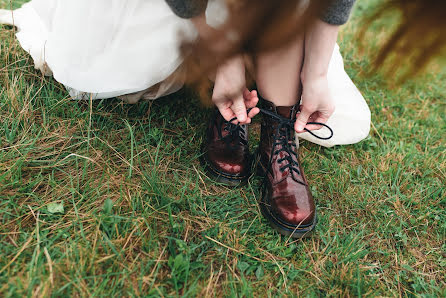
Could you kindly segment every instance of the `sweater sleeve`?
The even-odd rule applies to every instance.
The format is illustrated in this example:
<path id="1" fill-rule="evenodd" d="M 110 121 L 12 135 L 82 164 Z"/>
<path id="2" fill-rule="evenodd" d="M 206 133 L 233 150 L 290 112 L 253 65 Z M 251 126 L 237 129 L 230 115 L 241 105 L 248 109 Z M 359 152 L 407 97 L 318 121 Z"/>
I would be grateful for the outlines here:
<path id="1" fill-rule="evenodd" d="M 321 19 L 327 23 L 334 25 L 341 25 L 345 24 L 348 20 L 353 6 L 356 0 L 334 0 L 324 13 L 322 15 Z"/>
<path id="2" fill-rule="evenodd" d="M 199 15 L 205 11 L 206 9 L 208 0 L 166 0 L 167 3 L 175 14 L 182 18 L 191 18 Z"/>

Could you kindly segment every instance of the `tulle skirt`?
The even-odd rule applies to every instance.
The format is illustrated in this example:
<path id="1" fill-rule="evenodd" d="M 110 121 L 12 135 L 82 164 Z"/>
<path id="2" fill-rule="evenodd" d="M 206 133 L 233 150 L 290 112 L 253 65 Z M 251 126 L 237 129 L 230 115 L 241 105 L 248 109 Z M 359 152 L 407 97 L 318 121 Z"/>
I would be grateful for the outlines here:
<path id="1" fill-rule="evenodd" d="M 165 2 L 159 0 L 34 0 L 13 12 L 1 12 L 0 17 L 2 22 L 15 23 L 19 30 L 17 37 L 23 48 L 30 53 L 34 60 L 36 67 L 52 73 L 55 79 L 67 86 L 71 93 L 77 97 L 80 95 L 91 94 L 96 98 L 108 98 L 140 91 L 161 82 L 168 77 L 178 68 L 182 61 L 179 49 L 181 38 L 193 38 L 196 34 L 190 21 L 176 17 Z"/>
<path id="2" fill-rule="evenodd" d="M 195 39 L 197 34 L 191 22 L 177 17 L 163 0 L 33 0 L 15 11 L 0 10 L 0 23 L 13 24 L 18 28 L 17 37 L 23 49 L 31 55 L 36 67 L 47 75 L 53 75 L 56 80 L 65 85 L 72 98 L 102 98 L 121 97 L 130 102 L 136 102 L 141 99 L 154 99 L 175 92 L 183 86 L 185 72 L 181 69 L 182 59 L 179 47 L 183 39 Z M 370 127 L 370 111 L 364 99 L 345 71 L 341 54 L 336 45 L 329 68 L 328 81 L 335 103 L 336 110 L 327 123 L 334 131 L 334 136 L 329 140 L 320 140 L 307 133 L 298 134 L 299 137 L 327 147 L 336 145 L 356 143 L 367 137 Z M 220 1 L 212 1 L 208 7 L 207 16 L 208 23 L 215 25 L 222 22 L 223 9 Z"/>

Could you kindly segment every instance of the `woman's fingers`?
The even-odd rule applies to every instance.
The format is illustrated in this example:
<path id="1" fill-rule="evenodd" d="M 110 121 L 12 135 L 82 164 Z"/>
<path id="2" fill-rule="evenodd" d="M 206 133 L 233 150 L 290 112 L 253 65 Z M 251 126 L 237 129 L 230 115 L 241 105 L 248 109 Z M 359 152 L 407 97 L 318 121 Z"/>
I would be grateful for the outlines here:
<path id="1" fill-rule="evenodd" d="M 243 92 L 243 96 L 245 100 L 245 101 L 249 99 L 251 97 L 250 95 L 251 93 L 246 87 Z"/>
<path id="2" fill-rule="evenodd" d="M 251 108 L 255 107 L 258 103 L 259 99 L 256 90 L 250 91 L 247 89 L 246 88 L 243 94 L 243 95 L 245 102 L 245 104 L 247 108 Z"/>
<path id="3" fill-rule="evenodd" d="M 259 112 L 260 114 L 260 109 L 255 106 L 258 104 L 259 99 L 256 90 L 250 91 L 246 88 L 243 93 L 244 103 L 246 108 L 250 110 L 247 116 L 249 120 L 250 121 L 248 121 L 242 124 L 247 124 L 251 123 L 252 118 L 256 116 Z"/>
<path id="4" fill-rule="evenodd" d="M 312 122 L 323 123 L 325 124 L 328 120 L 328 117 L 326 117 L 322 114 L 320 112 L 316 112 L 312 114 L 308 120 L 307 125 L 305 127 L 306 129 L 311 130 L 318 130 L 322 128 L 323 127 L 322 125 L 314 124 L 308 124 L 308 123 Z"/>
<path id="5" fill-rule="evenodd" d="M 304 128 L 306 127 L 308 120 L 313 113 L 314 111 L 305 107 L 306 106 L 302 106 L 302 110 L 301 111 L 298 115 L 295 124 L 295 131 L 299 133 L 304 132 Z"/>
<path id="6" fill-rule="evenodd" d="M 297 132 L 303 132 L 307 130 L 313 131 L 315 130 L 319 130 L 324 127 L 323 125 L 315 124 L 311 124 L 311 122 L 326 124 L 328 120 L 329 117 L 327 117 L 319 112 L 314 112 L 316 113 L 311 114 L 307 121 L 307 123 L 304 127 L 303 131 L 298 131 L 296 128 L 297 124 L 297 120 L 295 126 L 296 133 Z"/>
<path id="7" fill-rule="evenodd" d="M 248 117 L 247 114 L 246 107 L 243 96 L 239 96 L 241 97 L 238 97 L 234 100 L 232 105 L 231 108 L 237 119 L 242 124 L 246 122 Z"/>
<path id="8" fill-rule="evenodd" d="M 261 110 L 255 106 L 258 104 L 259 99 L 256 90 L 250 91 L 247 89 L 245 89 L 245 90 L 243 93 L 245 104 L 248 109 L 250 109 L 249 113 L 248 114 L 248 118 L 252 118 L 251 119 L 257 115 L 260 111 Z"/>
<path id="9" fill-rule="evenodd" d="M 308 124 L 304 127 L 307 129 L 311 131 L 314 130 L 318 130 L 324 127 L 322 125 L 312 124 Z"/>
<path id="10" fill-rule="evenodd" d="M 228 107 L 229 108 L 220 108 L 218 105 L 217 108 L 218 108 L 220 113 L 222 116 L 226 121 L 230 121 L 234 118 L 236 118 L 236 116 L 232 110 L 232 109 Z"/>
<path id="11" fill-rule="evenodd" d="M 257 91 L 250 91 L 246 88 L 243 93 L 231 100 L 229 99 L 225 101 L 215 103 L 221 114 L 225 120 L 229 121 L 237 117 L 237 120 L 232 121 L 235 123 L 245 124 L 249 124 L 252 122 L 252 118 L 256 116 L 260 111 L 256 106 L 259 100 L 257 95 Z M 248 114 L 247 109 L 250 109 Z"/>
<path id="12" fill-rule="evenodd" d="M 248 114 L 248 117 L 252 119 L 253 118 L 258 114 L 260 113 L 260 109 L 256 107 L 254 108 L 252 108 Z"/>

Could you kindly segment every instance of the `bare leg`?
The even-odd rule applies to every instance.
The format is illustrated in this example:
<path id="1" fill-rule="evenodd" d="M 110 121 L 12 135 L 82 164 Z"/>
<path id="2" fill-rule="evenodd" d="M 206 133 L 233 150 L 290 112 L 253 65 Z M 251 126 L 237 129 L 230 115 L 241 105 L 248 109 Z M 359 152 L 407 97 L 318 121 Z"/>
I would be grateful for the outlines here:
<path id="1" fill-rule="evenodd" d="M 302 90 L 300 75 L 303 63 L 304 55 L 304 33 L 296 37 L 296 40 L 284 47 L 267 53 L 263 53 L 256 58 L 256 78 L 258 90 L 261 96 L 272 102 L 277 106 L 292 106 L 298 102 Z"/>

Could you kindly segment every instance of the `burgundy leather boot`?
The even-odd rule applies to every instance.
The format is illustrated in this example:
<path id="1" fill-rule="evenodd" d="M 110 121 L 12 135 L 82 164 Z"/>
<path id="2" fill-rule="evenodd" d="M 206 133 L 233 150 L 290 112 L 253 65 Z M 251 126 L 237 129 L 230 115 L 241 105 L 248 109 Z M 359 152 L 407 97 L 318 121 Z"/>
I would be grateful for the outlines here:
<path id="1" fill-rule="evenodd" d="M 298 144 L 295 139 L 294 126 L 295 118 L 299 108 L 298 104 L 290 107 L 276 106 L 271 102 L 264 100 L 265 107 L 262 111 L 261 138 L 259 148 L 259 161 L 258 168 L 259 174 L 264 176 L 260 206 L 262 212 L 276 230 L 283 235 L 299 238 L 309 235 L 316 225 L 316 213 L 314 201 L 298 157 Z"/>
<path id="2" fill-rule="evenodd" d="M 201 160 L 209 176 L 218 182 L 231 186 L 237 186 L 246 182 L 251 174 L 252 159 L 249 151 L 248 140 L 248 129 L 247 125 L 237 125 L 227 121 L 223 118 L 218 110 L 216 110 L 210 120 L 204 141 L 202 145 L 202 150 L 203 154 Z"/>

